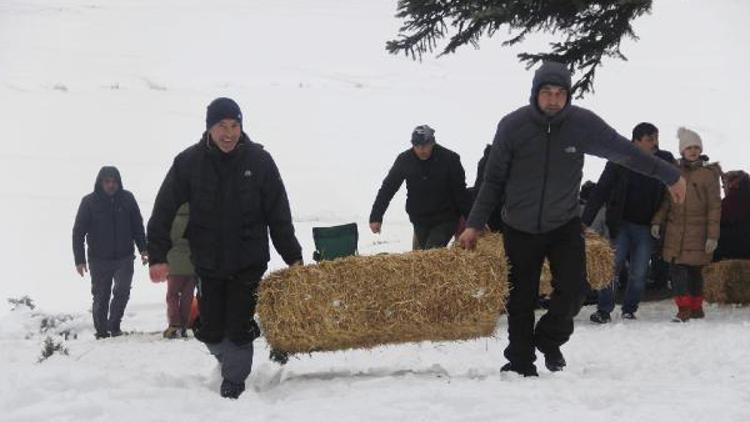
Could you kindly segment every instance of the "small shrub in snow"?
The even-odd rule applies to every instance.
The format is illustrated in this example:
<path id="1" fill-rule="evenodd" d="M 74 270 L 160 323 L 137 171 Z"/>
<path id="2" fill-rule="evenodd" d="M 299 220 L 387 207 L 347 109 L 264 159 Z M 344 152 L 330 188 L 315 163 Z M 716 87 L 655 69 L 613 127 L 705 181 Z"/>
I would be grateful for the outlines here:
<path id="1" fill-rule="evenodd" d="M 33 299 L 26 295 L 19 298 L 7 298 L 8 303 L 12 305 L 11 310 L 16 310 L 20 306 L 24 306 L 32 310 L 36 307 L 33 302 Z"/>
<path id="2" fill-rule="evenodd" d="M 53 340 L 50 336 L 47 336 L 43 344 L 42 348 L 42 352 L 40 357 L 37 363 L 40 363 L 47 359 L 56 353 L 61 355 L 68 356 L 69 354 L 68 349 L 64 346 L 62 341 L 57 341 Z"/>

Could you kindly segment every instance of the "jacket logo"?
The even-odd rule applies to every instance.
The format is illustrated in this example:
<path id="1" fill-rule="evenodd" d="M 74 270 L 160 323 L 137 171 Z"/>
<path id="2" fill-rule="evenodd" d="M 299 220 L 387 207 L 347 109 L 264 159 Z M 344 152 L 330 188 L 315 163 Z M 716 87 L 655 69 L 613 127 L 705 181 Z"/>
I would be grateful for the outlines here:
<path id="1" fill-rule="evenodd" d="M 249 170 L 245 170 L 244 175 L 246 177 L 251 177 L 252 175 L 252 171 L 248 169 Z"/>
<path id="2" fill-rule="evenodd" d="M 575 153 L 577 151 L 575 147 L 576 146 L 570 146 L 568 147 L 567 147 L 563 150 L 567 153 Z"/>

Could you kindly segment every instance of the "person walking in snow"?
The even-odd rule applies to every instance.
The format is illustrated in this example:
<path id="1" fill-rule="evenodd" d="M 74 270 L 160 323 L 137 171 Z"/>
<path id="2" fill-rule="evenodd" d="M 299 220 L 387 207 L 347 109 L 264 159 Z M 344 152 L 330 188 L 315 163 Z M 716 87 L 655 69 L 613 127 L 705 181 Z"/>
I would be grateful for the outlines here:
<path id="1" fill-rule="evenodd" d="M 189 214 L 189 207 L 187 203 L 178 208 L 176 216 L 172 224 L 170 235 L 172 246 L 167 255 L 167 260 L 170 270 L 167 280 L 167 291 L 166 295 L 168 326 L 162 337 L 170 339 L 181 337 L 186 338 L 196 283 L 195 271 L 190 259 L 190 252 L 189 243 L 185 237 Z"/>
<path id="2" fill-rule="evenodd" d="M 585 291 L 586 269 L 586 255 L 578 204 L 579 190 L 585 153 L 605 158 L 646 175 L 657 177 L 668 185 L 675 201 L 680 202 L 684 199 L 685 183 L 676 168 L 652 155 L 644 153 L 619 134 L 594 113 L 571 104 L 571 75 L 565 64 L 546 62 L 535 72 L 531 90 L 530 104 L 507 115 L 499 122 L 485 173 L 485 179 L 469 216 L 466 229 L 458 240 L 464 248 L 472 249 L 489 216 L 500 201 L 504 197 L 502 212 L 504 245 L 510 266 L 510 294 L 507 306 L 509 343 L 503 354 L 509 361 L 500 371 L 511 371 L 526 376 L 537 376 L 535 348 L 543 353 L 546 367 L 552 372 L 562 370 L 566 363 L 560 349 L 573 333 L 573 318 L 580 309 Z M 545 258 L 549 260 L 555 288 L 547 311 L 535 326 L 534 308 L 537 302 L 540 275 Z"/>
<path id="3" fill-rule="evenodd" d="M 83 197 L 76 216 L 72 234 L 72 244 L 76 270 L 81 277 L 90 270 L 93 301 L 92 314 L 97 339 L 122 335 L 121 321 L 129 299 L 134 269 L 134 244 L 136 244 L 144 266 L 147 260 L 145 234 L 142 217 L 137 203 L 132 193 L 123 189 L 121 175 L 116 167 L 106 166 L 101 168 L 96 178 L 93 192 Z M 84 242 L 87 246 L 88 261 L 84 253 Z"/>
<path id="4" fill-rule="evenodd" d="M 692 318 L 704 318 L 702 268 L 711 262 L 713 254 L 717 247 L 720 233 L 721 206 L 720 181 L 721 169 L 717 163 L 708 164 L 708 157 L 702 154 L 703 146 L 700 136 L 694 131 L 680 127 L 677 132 L 681 157 L 678 163 L 682 175 L 687 181 L 687 199 L 682 205 L 676 205 L 665 199 L 652 220 L 651 232 L 653 236 L 659 238 L 664 227 L 664 241 L 662 255 L 670 265 L 673 295 L 678 310 L 674 322 L 685 322 Z"/>
<path id="5" fill-rule="evenodd" d="M 465 173 L 458 154 L 436 143 L 433 129 L 427 125 L 420 125 L 415 128 L 411 136 L 412 147 L 399 155 L 382 183 L 372 208 L 369 220 L 371 231 L 376 234 L 381 232 L 383 217 L 391 200 L 405 180 L 407 191 L 406 210 L 414 228 L 413 250 L 445 247 L 456 232 L 460 217 L 466 217 L 471 206 L 471 200 L 466 188 Z"/>
<path id="6" fill-rule="evenodd" d="M 275 248 L 288 265 L 302 264 L 302 251 L 295 234 L 287 194 L 277 166 L 269 153 L 259 144 L 253 142 L 243 130 L 242 112 L 236 102 L 228 98 L 217 98 L 207 106 L 206 129 L 198 142 L 177 155 L 159 190 L 148 226 L 148 243 L 151 279 L 156 282 L 164 281 L 171 272 L 166 255 L 171 248 L 170 230 L 179 207 L 186 202 L 190 208 L 185 238 L 189 241 L 191 257 L 198 279 L 198 301 L 201 324 L 195 337 L 204 343 L 219 362 L 223 379 L 220 389 L 221 396 L 235 399 L 241 395 L 252 367 L 253 349 L 252 342 L 260 333 L 254 318 L 257 288 L 270 257 L 268 240 L 269 232 Z"/>
<path id="7" fill-rule="evenodd" d="M 589 317 L 592 322 L 601 324 L 611 322 L 610 315 L 615 306 L 615 293 L 618 287 L 620 275 L 627 261 L 628 275 L 621 315 L 623 319 L 634 319 L 645 287 L 650 258 L 653 253 L 655 239 L 651 235 L 650 230 L 651 220 L 661 204 L 667 190 L 661 181 L 638 173 L 613 162 L 608 162 L 583 212 L 582 221 L 586 226 L 591 226 L 598 211 L 606 202 L 606 222 L 615 247 L 614 277 L 610 285 L 598 291 L 598 310 Z M 647 154 L 652 154 L 671 164 L 675 161 L 672 154 L 658 149 L 658 130 L 653 124 L 644 122 L 635 126 L 632 135 L 632 143 Z"/>

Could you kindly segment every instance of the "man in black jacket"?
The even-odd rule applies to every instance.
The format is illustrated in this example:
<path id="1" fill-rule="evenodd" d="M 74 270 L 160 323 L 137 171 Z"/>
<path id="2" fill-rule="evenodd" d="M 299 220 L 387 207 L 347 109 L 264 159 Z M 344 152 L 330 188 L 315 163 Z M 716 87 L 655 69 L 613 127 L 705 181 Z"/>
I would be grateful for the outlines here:
<path id="1" fill-rule="evenodd" d="M 615 305 L 615 294 L 619 281 L 619 275 L 627 259 L 629 273 L 622 310 L 622 319 L 634 319 L 645 285 L 650 259 L 653 253 L 655 239 L 651 238 L 650 227 L 652 218 L 660 206 L 666 190 L 664 184 L 658 180 L 635 172 L 613 162 L 609 162 L 602 173 L 582 215 L 583 225 L 590 226 L 602 205 L 606 204 L 606 223 L 615 247 L 615 276 L 610 286 L 599 291 L 597 311 L 590 316 L 590 320 L 595 323 L 607 323 L 611 321 L 610 315 Z M 644 122 L 635 126 L 633 130 L 632 143 L 647 154 L 652 154 L 669 163 L 675 162 L 672 154 L 658 149 L 658 130 L 653 124 Z"/>
<path id="2" fill-rule="evenodd" d="M 544 354 L 546 367 L 551 371 L 561 371 L 566 364 L 560 349 L 573 332 L 573 318 L 580 309 L 585 289 L 586 269 L 585 245 L 579 214 L 578 196 L 585 153 L 609 159 L 641 173 L 657 177 L 668 185 L 675 201 L 684 201 L 686 185 L 676 168 L 661 160 L 641 152 L 591 111 L 570 104 L 571 75 L 566 65 L 547 61 L 535 72 L 529 104 L 505 116 L 498 125 L 483 184 L 469 216 L 466 229 L 458 241 L 466 248 L 474 248 L 479 234 L 496 205 L 504 197 L 502 213 L 505 250 L 510 264 L 510 296 L 507 304 L 509 344 L 504 353 L 509 362 L 500 369 L 528 376 L 537 376 L 535 347 Z M 554 283 L 548 311 L 535 326 L 534 311 L 537 299 L 540 274 L 545 257 L 549 260 Z"/>
<path id="3" fill-rule="evenodd" d="M 137 203 L 132 193 L 122 188 L 122 180 L 117 168 L 110 166 L 100 168 L 94 187 L 94 192 L 85 196 L 80 203 L 73 228 L 72 241 L 76 270 L 82 278 L 85 272 L 90 270 L 91 274 L 93 303 L 92 312 L 97 339 L 121 335 L 121 320 L 129 298 L 134 270 L 134 242 L 140 253 L 143 264 L 147 262 L 145 235 L 142 217 Z M 88 246 L 88 266 L 84 251 L 84 241 Z"/>
<path id="4" fill-rule="evenodd" d="M 286 191 L 278 170 L 270 154 L 249 139 L 242 129 L 242 116 L 239 106 L 230 98 L 217 98 L 207 108 L 206 129 L 200 141 L 179 154 L 175 159 L 158 193 L 148 228 L 150 274 L 152 281 L 164 281 L 169 272 L 166 255 L 171 246 L 170 226 L 180 205 L 189 202 L 190 212 L 186 234 L 191 250 L 191 258 L 198 276 L 198 299 L 201 323 L 196 335 L 219 361 L 223 378 L 221 393 L 222 397 L 236 398 L 245 390 L 245 381 L 251 372 L 253 352 L 252 342 L 259 334 L 259 329 L 253 318 L 256 304 L 256 290 L 269 260 L 268 234 L 287 265 L 302 264 L 301 248 L 296 238 Z"/>
<path id="5" fill-rule="evenodd" d="M 433 129 L 426 124 L 414 128 L 411 139 L 412 147 L 399 155 L 383 182 L 372 207 L 369 221 L 372 233 L 380 233 L 384 214 L 391 200 L 405 179 L 407 187 L 406 210 L 414 227 L 414 235 L 413 250 L 445 247 L 456 232 L 460 216 L 466 217 L 471 206 L 471 200 L 466 188 L 465 174 L 458 154 L 436 143 Z"/>

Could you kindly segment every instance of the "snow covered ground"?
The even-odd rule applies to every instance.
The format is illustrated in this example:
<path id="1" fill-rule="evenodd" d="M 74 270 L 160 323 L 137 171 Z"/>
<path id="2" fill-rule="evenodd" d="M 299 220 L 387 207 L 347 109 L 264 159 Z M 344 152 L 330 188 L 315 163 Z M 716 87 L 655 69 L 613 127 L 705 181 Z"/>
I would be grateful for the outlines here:
<path id="1" fill-rule="evenodd" d="M 381 236 L 370 235 L 366 225 L 369 208 L 380 183 L 397 153 L 407 148 L 411 129 L 425 122 L 436 128 L 438 141 L 460 153 L 471 185 L 478 160 L 499 118 L 527 101 L 532 74 L 514 59 L 519 49 L 498 49 L 498 40 L 482 42 L 482 50 L 465 49 L 453 56 L 419 62 L 386 54 L 383 43 L 396 35 L 395 1 L 193 0 L 0 0 L 0 220 L 2 224 L 0 299 L 30 295 L 45 312 L 74 314 L 71 323 L 82 336 L 66 343 L 71 356 L 55 356 L 37 365 L 43 337 L 25 338 L 39 318 L 0 305 L 0 420 L 146 420 L 255 417 L 261 419 L 400 420 L 467 419 L 554 420 L 749 420 L 748 308 L 711 307 L 706 321 L 679 326 L 666 323 L 673 311 L 669 303 L 648 304 L 636 323 L 593 328 L 584 321 L 565 350 L 570 364 L 566 372 L 528 381 L 498 374 L 505 329 L 501 319 L 497 338 L 454 344 L 422 344 L 303 357 L 281 370 L 267 360 L 262 339 L 250 383 L 254 387 L 235 404 L 220 399 L 215 391 L 218 379 L 205 348 L 193 341 L 164 342 L 150 333 L 95 343 L 91 338 L 89 283 L 74 273 L 69 233 L 80 198 L 90 191 L 98 168 L 109 163 L 118 166 L 147 219 L 157 189 L 174 155 L 201 136 L 206 105 L 217 96 L 233 96 L 244 110 L 246 131 L 273 154 L 285 179 L 306 260 L 312 253 L 311 226 L 359 222 L 361 254 L 410 248 L 411 230 L 403 210 L 404 192 L 391 203 Z M 661 147 L 675 151 L 677 126 L 689 125 L 702 135 L 707 153 L 729 170 L 747 166 L 746 111 L 750 3 L 743 1 L 658 0 L 653 13 L 634 23 L 641 40 L 622 43 L 629 62 L 607 61 L 597 75 L 596 94 L 576 103 L 592 108 L 626 136 L 637 122 L 649 120 L 661 128 Z M 138 268 L 124 329 L 152 333 L 164 327 L 164 286 L 148 283 L 146 268 Z M 604 161 L 589 159 L 584 177 L 596 180 Z M 532 38 L 523 49 L 541 50 L 544 37 Z M 270 267 L 279 268 L 283 262 L 274 254 Z"/>
<path id="2" fill-rule="evenodd" d="M 549 421 L 750 421 L 750 360 L 746 359 L 750 344 L 750 309 L 710 306 L 705 320 L 680 325 L 668 322 L 674 311 L 670 302 L 643 305 L 638 322 L 616 320 L 610 326 L 595 326 L 587 322 L 588 309 L 578 319 L 577 331 L 564 350 L 570 364 L 564 372 L 552 374 L 541 368 L 537 380 L 498 372 L 505 343 L 505 321 L 498 325 L 498 337 L 458 343 L 429 343 L 382 347 L 367 351 L 319 353 L 292 359 L 284 368 L 267 360 L 268 349 L 262 338 L 255 342 L 256 356 L 247 391 L 236 403 L 221 399 L 216 392 L 221 381 L 215 362 L 202 345 L 193 339 L 166 341 L 159 337 L 163 307 L 135 304 L 128 309 L 128 327 L 137 327 L 141 333 L 103 341 L 93 340 L 88 314 L 80 314 L 57 329 L 81 330 L 79 339 L 66 341 L 69 356 L 55 355 L 38 365 L 42 336 L 37 333 L 40 318 L 27 309 L 15 310 L 0 320 L 0 359 L 3 375 L 0 385 L 0 421 L 58 421 L 99 420 L 104 421 L 221 420 L 392 421 L 476 420 Z"/>

